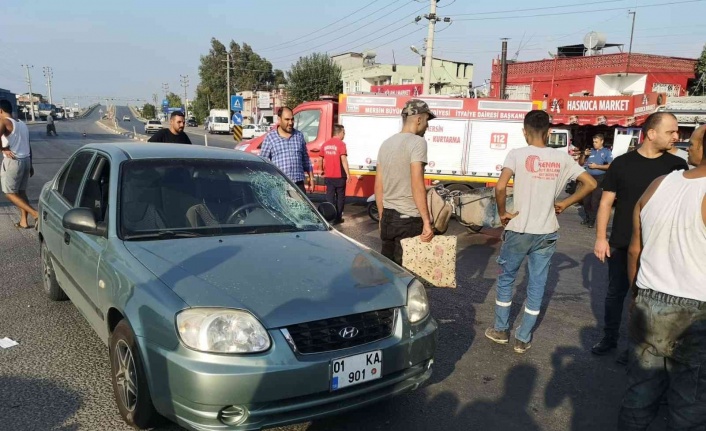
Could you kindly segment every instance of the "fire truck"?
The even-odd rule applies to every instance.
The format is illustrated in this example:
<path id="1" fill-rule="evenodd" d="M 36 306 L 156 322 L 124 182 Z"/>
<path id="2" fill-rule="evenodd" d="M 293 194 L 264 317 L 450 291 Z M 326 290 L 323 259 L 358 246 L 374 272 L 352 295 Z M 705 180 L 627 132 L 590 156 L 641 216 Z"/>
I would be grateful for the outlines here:
<path id="1" fill-rule="evenodd" d="M 428 183 L 441 183 L 453 190 L 468 190 L 475 187 L 492 185 L 497 182 L 505 157 L 511 149 L 527 146 L 522 132 L 524 115 L 538 106 L 531 101 L 520 101 L 422 96 L 437 117 L 431 121 L 425 135 L 428 145 L 428 160 L 425 177 Z M 412 96 L 360 95 L 342 95 L 335 101 L 330 98 L 304 103 L 294 108 L 294 127 L 305 136 L 316 179 L 314 192 L 325 192 L 320 154 L 320 146 L 332 136 L 333 126 L 339 122 L 345 127 L 349 167 L 353 178 L 346 188 L 347 196 L 368 197 L 374 193 L 374 179 L 378 150 L 383 141 L 402 129 L 401 109 Z M 238 145 L 236 149 L 258 154 L 264 139 L 264 135 Z M 567 151 L 566 145 L 560 150 Z"/>

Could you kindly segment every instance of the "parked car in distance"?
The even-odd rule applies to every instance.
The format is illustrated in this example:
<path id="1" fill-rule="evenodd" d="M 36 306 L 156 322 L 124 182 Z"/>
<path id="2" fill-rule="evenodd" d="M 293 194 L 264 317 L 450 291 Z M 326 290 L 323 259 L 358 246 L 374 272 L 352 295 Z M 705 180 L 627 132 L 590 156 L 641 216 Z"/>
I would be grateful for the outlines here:
<path id="1" fill-rule="evenodd" d="M 162 129 L 163 127 L 161 121 L 157 120 L 148 120 L 145 124 L 145 133 L 147 134 L 154 133 Z"/>
<path id="2" fill-rule="evenodd" d="M 252 139 L 256 137 L 260 136 L 266 133 L 267 129 L 257 125 L 252 124 L 242 125 L 243 134 L 242 135 L 243 139 Z"/>
<path id="3" fill-rule="evenodd" d="M 131 119 L 128 115 L 124 115 L 122 118 L 122 121 L 131 121 Z"/>
<path id="4" fill-rule="evenodd" d="M 86 145 L 76 151 L 40 191 L 38 233 L 45 294 L 52 300 L 70 299 L 107 347 L 115 402 L 127 425 L 147 429 L 163 416 L 190 430 L 257 430 L 291 424 L 362 407 L 417 388 L 431 376 L 437 339 L 437 323 L 431 316 L 424 285 L 411 274 L 374 251 L 336 231 L 327 222 L 337 217 L 334 206 L 324 202 L 316 209 L 303 192 L 271 164 L 249 153 L 211 147 L 149 143 L 119 142 Z M 310 275 L 314 261 L 317 276 Z M 408 402 L 397 408 L 412 408 Z"/>
<path id="5" fill-rule="evenodd" d="M 197 127 L 198 125 L 198 124 L 195 118 L 191 117 L 186 122 L 186 126 L 189 127 Z"/>

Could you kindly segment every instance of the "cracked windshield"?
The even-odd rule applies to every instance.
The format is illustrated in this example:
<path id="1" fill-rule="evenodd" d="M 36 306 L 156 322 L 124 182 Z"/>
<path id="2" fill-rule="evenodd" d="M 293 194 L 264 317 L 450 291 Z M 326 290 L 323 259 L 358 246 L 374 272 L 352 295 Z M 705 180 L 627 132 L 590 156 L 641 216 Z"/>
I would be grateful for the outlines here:
<path id="1" fill-rule="evenodd" d="M 170 161 L 130 162 L 125 164 L 122 184 L 120 221 L 122 232 L 126 239 L 134 238 L 160 237 L 159 233 L 227 234 L 288 232 L 292 231 L 325 230 L 325 225 L 305 197 L 269 164 L 221 161 L 169 160 Z M 160 235 L 166 239 L 170 235 Z"/>

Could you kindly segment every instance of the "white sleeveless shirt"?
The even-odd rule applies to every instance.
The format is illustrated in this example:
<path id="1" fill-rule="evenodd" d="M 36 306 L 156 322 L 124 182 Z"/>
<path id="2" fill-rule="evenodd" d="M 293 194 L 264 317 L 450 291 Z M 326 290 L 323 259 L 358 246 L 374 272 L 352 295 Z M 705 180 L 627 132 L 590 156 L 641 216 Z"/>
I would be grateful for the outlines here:
<path id="1" fill-rule="evenodd" d="M 14 153 L 16 159 L 21 159 L 28 158 L 30 154 L 29 134 L 28 129 L 25 123 L 9 118 L 9 119 L 13 124 L 13 132 L 7 137 L 3 135 L 1 136 L 2 148 L 8 148 Z"/>
<path id="2" fill-rule="evenodd" d="M 684 171 L 675 171 L 666 176 L 646 205 L 643 207 L 640 215 L 642 230 L 643 247 L 637 279 L 637 285 L 641 288 L 649 289 L 679 297 L 706 301 L 706 264 L 704 260 L 706 253 L 706 228 L 702 215 L 702 203 L 706 195 L 706 178 L 688 179 L 683 177 Z"/>

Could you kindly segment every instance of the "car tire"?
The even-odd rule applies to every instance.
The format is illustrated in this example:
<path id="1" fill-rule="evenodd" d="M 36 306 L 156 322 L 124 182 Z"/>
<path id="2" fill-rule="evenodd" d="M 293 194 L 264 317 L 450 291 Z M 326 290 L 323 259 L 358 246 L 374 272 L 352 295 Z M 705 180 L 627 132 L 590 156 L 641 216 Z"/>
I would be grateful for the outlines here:
<path id="1" fill-rule="evenodd" d="M 374 221 L 378 222 L 380 221 L 377 204 L 375 202 L 371 202 L 370 204 L 369 202 L 367 209 L 369 217 Z"/>
<path id="2" fill-rule="evenodd" d="M 43 280 L 43 287 L 46 294 L 52 301 L 64 301 L 68 299 L 68 297 L 58 284 L 55 273 L 54 268 L 46 243 L 42 240 L 40 247 L 40 254 L 42 266 Z"/>
<path id="3" fill-rule="evenodd" d="M 115 400 L 123 420 L 129 425 L 138 429 L 148 429 L 158 424 L 160 417 L 153 405 L 143 364 L 132 329 L 126 319 L 122 319 L 116 326 L 109 339 L 109 352 L 111 368 L 111 379 Z"/>

